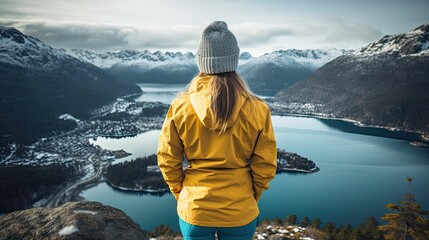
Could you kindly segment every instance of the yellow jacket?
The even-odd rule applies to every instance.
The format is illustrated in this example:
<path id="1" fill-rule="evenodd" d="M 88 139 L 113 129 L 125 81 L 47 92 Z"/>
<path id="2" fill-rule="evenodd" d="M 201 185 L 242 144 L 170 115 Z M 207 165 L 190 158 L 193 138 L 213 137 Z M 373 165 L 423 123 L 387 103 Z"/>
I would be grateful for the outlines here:
<path id="1" fill-rule="evenodd" d="M 178 215 L 186 222 L 197 226 L 226 227 L 242 226 L 254 220 L 259 214 L 257 203 L 263 190 L 268 189 L 269 181 L 275 176 L 276 168 L 276 143 L 273 131 L 269 109 L 263 101 L 256 99 L 250 99 L 240 94 L 237 100 L 232 117 L 228 123 L 228 127 L 225 133 L 219 135 L 219 131 L 210 131 L 211 122 L 210 97 L 207 92 L 207 87 L 211 77 L 207 76 L 199 79 L 190 89 L 190 93 L 176 98 L 171 105 L 166 117 L 159 140 L 158 149 L 158 165 L 172 193 L 176 197 Z M 184 155 L 190 164 L 183 170 L 182 166 Z"/>

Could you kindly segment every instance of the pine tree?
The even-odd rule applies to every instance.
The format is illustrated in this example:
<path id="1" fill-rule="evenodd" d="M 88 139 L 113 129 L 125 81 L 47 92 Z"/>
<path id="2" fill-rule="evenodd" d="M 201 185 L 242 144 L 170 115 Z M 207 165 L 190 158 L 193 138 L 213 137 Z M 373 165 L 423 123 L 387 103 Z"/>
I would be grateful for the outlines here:
<path id="1" fill-rule="evenodd" d="M 398 240 L 402 239 L 407 240 L 422 240 L 429 239 L 429 222 L 426 216 L 428 216 L 429 212 L 421 209 L 420 210 L 421 206 L 416 201 L 414 197 L 411 192 L 411 183 L 413 179 L 409 177 L 405 178 L 408 182 L 408 193 L 404 195 L 403 199 L 401 200 L 399 204 L 390 203 L 386 205 L 386 208 L 395 212 L 393 213 L 387 213 L 380 218 L 388 222 L 386 225 L 379 226 L 379 230 L 386 232 L 385 239 L 393 239 Z"/>
<path id="2" fill-rule="evenodd" d="M 328 235 L 328 239 L 335 239 L 335 235 L 336 225 L 334 222 L 328 222 L 323 228 L 323 232 L 324 232 Z"/>
<path id="3" fill-rule="evenodd" d="M 383 239 L 382 234 L 378 229 L 378 226 L 379 224 L 374 216 L 370 216 L 362 226 L 362 232 L 366 239 L 369 240 L 379 240 Z"/>
<path id="4" fill-rule="evenodd" d="M 303 218 L 300 225 L 305 228 L 305 227 L 309 226 L 310 222 L 309 218 L 307 216 L 303 216 L 305 217 Z"/>
<path id="5" fill-rule="evenodd" d="M 353 230 L 353 226 L 352 228 L 351 224 L 347 224 L 349 225 L 342 226 L 339 228 L 334 238 L 336 240 L 350 240 L 350 236 Z"/>
<path id="6" fill-rule="evenodd" d="M 369 240 L 382 240 L 383 238 L 383 234 L 378 229 L 378 225 L 379 225 L 375 217 L 372 216 L 367 219 L 365 223 L 360 225 L 354 229 L 351 233 L 350 240 L 358 240 L 362 239 Z"/>
<path id="7" fill-rule="evenodd" d="M 272 220 L 272 224 L 276 226 L 282 226 L 283 224 L 282 220 L 278 217 L 276 217 Z"/>
<path id="8" fill-rule="evenodd" d="M 286 216 L 284 220 L 284 224 L 287 225 L 296 225 L 297 223 L 297 219 L 298 219 L 296 215 L 288 215 L 290 216 Z"/>
<path id="9" fill-rule="evenodd" d="M 316 218 L 312 220 L 310 224 L 311 226 L 312 227 L 316 229 L 320 229 L 321 222 L 319 218 Z"/>

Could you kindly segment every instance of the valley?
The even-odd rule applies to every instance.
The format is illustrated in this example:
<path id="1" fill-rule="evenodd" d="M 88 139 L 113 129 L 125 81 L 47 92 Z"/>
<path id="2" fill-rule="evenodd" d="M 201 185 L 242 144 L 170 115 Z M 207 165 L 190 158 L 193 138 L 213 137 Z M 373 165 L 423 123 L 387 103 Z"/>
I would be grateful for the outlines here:
<path id="1" fill-rule="evenodd" d="M 101 136 L 105 137 L 118 138 L 136 135 L 154 129 L 160 129 L 164 120 L 164 116 L 169 106 L 158 102 L 136 102 L 123 99 L 119 99 L 116 103 L 104 108 L 105 112 L 97 115 L 87 120 L 80 120 L 70 115 L 61 115 L 62 121 L 74 121 L 77 127 L 73 130 L 61 132 L 54 134 L 50 137 L 39 139 L 30 145 L 14 144 L 10 145 L 9 150 L 10 154 L 5 158 L 1 160 L 0 165 L 5 169 L 12 166 L 19 167 L 41 167 L 53 165 L 70 166 L 80 172 L 76 176 L 62 183 L 48 195 L 43 195 L 35 194 L 38 189 L 33 189 L 33 197 L 29 199 L 22 199 L 27 204 L 33 204 L 33 206 L 47 206 L 54 207 L 71 200 L 76 200 L 76 196 L 85 188 L 99 181 L 102 177 L 103 169 L 118 157 L 126 155 L 121 149 L 107 150 L 99 147 L 90 143 L 89 139 Z M 5 211 L 1 205 L 0 210 Z M 9 189 L 9 191 L 14 191 L 14 189 Z M 5 196 L 6 200 L 10 196 Z"/>

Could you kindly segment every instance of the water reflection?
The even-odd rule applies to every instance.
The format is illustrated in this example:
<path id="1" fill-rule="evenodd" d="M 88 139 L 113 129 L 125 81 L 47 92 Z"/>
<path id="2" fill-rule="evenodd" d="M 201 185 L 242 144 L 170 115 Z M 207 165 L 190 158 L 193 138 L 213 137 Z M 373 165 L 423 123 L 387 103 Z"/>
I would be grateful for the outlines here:
<path id="1" fill-rule="evenodd" d="M 140 96 L 134 98 L 134 101 L 152 101 L 152 102 L 156 101 L 161 102 L 167 104 L 171 103 L 173 99 L 178 95 L 176 94 L 184 90 L 186 86 L 186 84 L 171 84 L 167 85 L 167 84 L 145 83 L 140 83 L 142 84 L 137 84 L 139 85 L 143 92 Z"/>
<path id="2" fill-rule="evenodd" d="M 151 130 L 135 136 L 131 137 L 118 138 L 100 137 L 96 138 L 96 140 L 90 138 L 90 143 L 97 145 L 104 149 L 111 150 L 118 150 L 122 149 L 129 153 L 133 154 L 123 158 L 116 159 L 112 164 L 116 164 L 152 154 L 156 153 L 157 149 L 157 145 L 160 133 L 160 130 Z"/>

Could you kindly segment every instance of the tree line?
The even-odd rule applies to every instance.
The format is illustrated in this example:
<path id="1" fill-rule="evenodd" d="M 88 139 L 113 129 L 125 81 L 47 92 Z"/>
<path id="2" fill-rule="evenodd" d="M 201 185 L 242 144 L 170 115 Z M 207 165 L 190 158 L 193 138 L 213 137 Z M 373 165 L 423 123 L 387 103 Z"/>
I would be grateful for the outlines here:
<path id="1" fill-rule="evenodd" d="M 295 153 L 288 152 L 282 149 L 277 149 L 277 157 L 280 161 L 277 166 L 277 171 L 282 171 L 282 168 L 286 167 L 291 168 L 295 168 L 305 170 L 311 170 L 316 168 L 316 164 L 311 160 L 305 157 L 303 157 Z"/>
<path id="2" fill-rule="evenodd" d="M 381 223 L 373 216 L 369 217 L 364 223 L 354 227 L 350 224 L 338 226 L 333 222 L 328 222 L 322 227 L 321 221 L 318 217 L 312 220 L 305 216 L 300 222 L 296 215 L 286 216 L 283 220 L 277 217 L 272 220 L 264 220 L 262 224 L 272 224 L 278 226 L 286 226 L 295 225 L 307 228 L 310 237 L 320 240 L 398 240 L 402 239 L 407 240 L 425 240 L 429 239 L 429 220 L 427 219 L 429 212 L 421 209 L 421 205 L 417 202 L 411 190 L 411 186 L 412 178 L 407 177 L 408 184 L 408 191 L 398 203 L 387 203 L 386 208 L 390 211 L 380 218 L 385 222 Z"/>
<path id="3" fill-rule="evenodd" d="M 136 160 L 111 165 L 106 169 L 105 176 L 108 182 L 113 185 L 126 188 L 137 189 L 142 189 L 140 190 L 149 189 L 156 190 L 168 188 L 162 176 L 161 172 L 157 171 L 157 156 L 154 154 L 148 156 L 135 159 Z M 148 166 L 155 168 L 148 171 Z"/>
<path id="4" fill-rule="evenodd" d="M 13 211 L 32 207 L 33 203 L 47 196 L 56 191 L 67 182 L 73 179 L 77 179 L 81 174 L 78 166 L 73 165 L 57 164 L 56 163 L 45 166 L 0 166 L 0 213 L 7 213 Z"/>
<path id="5" fill-rule="evenodd" d="M 355 227 L 350 224 L 338 226 L 333 222 L 327 222 L 324 226 L 319 218 L 310 219 L 306 216 L 299 220 L 296 215 L 291 215 L 287 216 L 283 219 L 276 217 L 272 220 L 268 219 L 262 220 L 257 227 L 257 231 L 261 231 L 269 225 L 276 226 L 300 226 L 306 229 L 308 237 L 319 240 L 406 240 L 425 240 L 429 239 L 429 219 L 428 221 L 429 212 L 421 209 L 420 204 L 416 200 L 411 191 L 411 186 L 412 178 L 406 177 L 409 184 L 408 191 L 398 203 L 387 203 L 386 208 L 390 211 L 380 218 L 385 222 L 381 223 L 373 216 L 368 217 L 365 222 Z M 147 237 L 163 237 L 163 239 L 173 239 L 181 234 L 173 231 L 168 225 L 161 224 L 155 228 L 152 232 L 147 232 Z M 268 237 L 268 239 L 290 239 L 288 238 L 272 238 Z"/>

